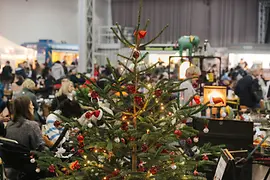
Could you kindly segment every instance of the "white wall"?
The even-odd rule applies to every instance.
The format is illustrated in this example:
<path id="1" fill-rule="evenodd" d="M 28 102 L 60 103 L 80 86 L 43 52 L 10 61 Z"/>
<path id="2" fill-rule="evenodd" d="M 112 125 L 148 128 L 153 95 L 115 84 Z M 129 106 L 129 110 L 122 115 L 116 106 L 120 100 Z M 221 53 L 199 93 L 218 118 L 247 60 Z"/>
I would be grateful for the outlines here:
<path id="1" fill-rule="evenodd" d="M 0 0 L 0 35 L 1 35 L 19 44 L 32 41 L 35 42 L 39 39 L 52 39 L 56 41 L 66 41 L 67 43 L 71 43 L 78 44 L 78 26 L 79 21 L 78 12 L 78 0 L 12 0 Z"/>

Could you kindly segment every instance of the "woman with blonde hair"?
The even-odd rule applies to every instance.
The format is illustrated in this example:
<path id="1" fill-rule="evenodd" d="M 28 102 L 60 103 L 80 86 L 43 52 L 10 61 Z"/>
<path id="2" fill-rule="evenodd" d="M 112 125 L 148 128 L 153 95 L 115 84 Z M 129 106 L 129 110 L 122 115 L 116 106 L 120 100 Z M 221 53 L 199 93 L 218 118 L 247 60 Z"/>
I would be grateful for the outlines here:
<path id="1" fill-rule="evenodd" d="M 44 124 L 45 123 L 43 119 L 39 116 L 38 111 L 39 107 L 37 102 L 37 98 L 34 91 L 36 90 L 36 85 L 33 80 L 29 79 L 26 79 L 23 83 L 22 85 L 23 89 L 22 90 L 18 95 L 18 97 L 25 96 L 29 97 L 34 107 L 34 119 L 38 122 L 42 124 Z"/>
<path id="2" fill-rule="evenodd" d="M 73 90 L 74 92 L 74 87 L 73 83 L 69 80 L 67 79 L 63 79 L 61 83 L 62 84 L 60 89 L 59 90 L 56 94 L 56 96 L 53 100 L 51 106 L 51 111 L 55 111 L 59 106 L 61 103 L 62 102 L 67 99 L 73 100 L 73 95 L 74 97 Z"/>

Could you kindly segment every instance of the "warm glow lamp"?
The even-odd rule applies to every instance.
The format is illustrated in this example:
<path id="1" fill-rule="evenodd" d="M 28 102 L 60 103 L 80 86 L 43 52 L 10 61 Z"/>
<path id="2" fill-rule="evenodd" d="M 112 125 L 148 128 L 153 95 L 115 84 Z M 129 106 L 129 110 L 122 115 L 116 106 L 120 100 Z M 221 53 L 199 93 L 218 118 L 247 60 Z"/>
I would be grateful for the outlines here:
<path id="1" fill-rule="evenodd" d="M 216 107 L 221 107 L 226 106 L 227 88 L 224 86 L 204 86 L 204 103 L 206 103 L 210 102 L 209 106 Z"/>

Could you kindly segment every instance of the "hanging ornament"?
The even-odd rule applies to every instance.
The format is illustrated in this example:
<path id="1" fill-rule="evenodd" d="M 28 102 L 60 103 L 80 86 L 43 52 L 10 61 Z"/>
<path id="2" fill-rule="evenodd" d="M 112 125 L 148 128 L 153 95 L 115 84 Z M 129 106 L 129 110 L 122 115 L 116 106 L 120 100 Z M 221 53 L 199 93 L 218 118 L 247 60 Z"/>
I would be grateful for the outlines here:
<path id="1" fill-rule="evenodd" d="M 79 155 L 81 155 L 85 152 L 84 151 L 83 149 L 78 149 L 78 151 L 77 151 Z"/>
<path id="2" fill-rule="evenodd" d="M 120 139 L 121 138 L 117 137 L 115 139 L 114 137 L 114 141 L 117 143 L 120 143 Z"/>
<path id="3" fill-rule="evenodd" d="M 199 137 L 194 137 L 193 140 L 194 143 L 198 143 L 199 141 Z"/>
<path id="4" fill-rule="evenodd" d="M 147 152 L 148 151 L 148 147 L 146 143 L 144 143 L 141 148 L 142 152 Z"/>
<path id="5" fill-rule="evenodd" d="M 162 95 L 162 91 L 163 90 L 160 89 L 156 90 L 154 94 L 157 98 L 161 96 Z"/>
<path id="6" fill-rule="evenodd" d="M 208 126 L 205 126 L 205 128 L 203 130 L 204 133 L 208 133 L 209 131 Z"/>
<path id="7" fill-rule="evenodd" d="M 194 170 L 193 174 L 195 175 L 193 176 L 198 176 L 199 174 L 200 173 L 196 170 Z"/>
<path id="8" fill-rule="evenodd" d="M 158 170 L 156 166 L 152 166 L 150 170 L 150 173 L 154 175 L 157 174 Z"/>
<path id="9" fill-rule="evenodd" d="M 35 171 L 37 172 L 35 173 L 40 173 L 41 170 L 39 170 L 41 169 L 37 167 Z"/>
<path id="10" fill-rule="evenodd" d="M 192 145 L 192 141 L 191 138 L 187 138 L 189 139 L 186 139 L 186 143 L 190 145 L 191 143 Z"/>
<path id="11" fill-rule="evenodd" d="M 91 112 L 91 115 L 90 119 L 95 122 L 95 121 L 100 120 L 101 120 L 101 119 L 103 115 L 103 111 L 100 109 L 96 110 L 95 110 Z"/>
<path id="12" fill-rule="evenodd" d="M 76 170 L 80 169 L 80 165 L 78 161 L 77 160 L 75 161 L 71 163 L 70 162 L 69 168 L 72 170 Z"/>
<path id="13" fill-rule="evenodd" d="M 35 158 L 34 158 L 30 159 L 31 164 L 32 163 L 35 163 L 36 162 Z"/>
<path id="14" fill-rule="evenodd" d="M 90 122 L 90 124 L 89 122 L 87 126 L 89 127 L 87 128 L 92 128 L 93 126 L 94 125 Z"/>
<path id="15" fill-rule="evenodd" d="M 132 84 L 128 84 L 127 86 L 127 90 L 130 94 L 134 94 L 136 91 L 135 86 Z"/>
<path id="16" fill-rule="evenodd" d="M 48 171 L 52 173 L 55 173 L 56 168 L 55 167 L 52 163 L 48 168 Z"/>
<path id="17" fill-rule="evenodd" d="M 57 120 L 54 122 L 54 125 L 57 129 L 61 124 L 61 122 Z"/>
<path id="18" fill-rule="evenodd" d="M 135 100 L 136 104 L 141 105 L 142 105 L 143 101 L 143 98 L 139 96 L 135 96 Z"/>
<path id="19" fill-rule="evenodd" d="M 197 105 L 201 104 L 200 97 L 199 95 L 195 95 L 193 99 Z"/>
<path id="20" fill-rule="evenodd" d="M 89 93 L 89 96 L 93 99 L 98 99 L 99 97 L 98 93 L 95 91 L 93 91 Z"/>
<path id="21" fill-rule="evenodd" d="M 80 147 L 78 148 L 84 148 L 84 142 L 79 142 L 78 146 Z"/>
<path id="22" fill-rule="evenodd" d="M 112 173 L 113 176 L 118 176 L 120 172 L 120 170 L 118 169 L 114 169 L 114 171 Z"/>
<path id="23" fill-rule="evenodd" d="M 84 140 L 84 136 L 80 135 L 78 135 L 77 138 L 78 142 L 83 142 Z"/>
<path id="24" fill-rule="evenodd" d="M 182 133 L 180 130 L 176 129 L 174 132 L 174 133 L 178 138 L 181 137 Z"/>
<path id="25" fill-rule="evenodd" d="M 121 142 L 125 144 L 125 139 L 123 138 L 121 138 Z"/>
<path id="26" fill-rule="evenodd" d="M 177 169 L 177 167 L 174 163 L 172 165 L 171 163 L 171 167 L 173 170 Z"/>
<path id="27" fill-rule="evenodd" d="M 202 159 L 206 161 L 210 160 L 209 159 L 207 155 L 203 155 Z"/>
<path id="28" fill-rule="evenodd" d="M 137 59 L 140 57 L 140 52 L 138 50 L 134 50 L 133 55 L 134 58 Z"/>

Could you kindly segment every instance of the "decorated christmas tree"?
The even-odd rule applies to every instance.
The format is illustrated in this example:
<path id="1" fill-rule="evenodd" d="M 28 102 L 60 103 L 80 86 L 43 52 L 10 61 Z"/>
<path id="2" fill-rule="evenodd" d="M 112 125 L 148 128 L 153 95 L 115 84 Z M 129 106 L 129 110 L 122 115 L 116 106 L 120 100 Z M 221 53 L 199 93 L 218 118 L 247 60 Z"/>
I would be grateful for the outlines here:
<path id="1" fill-rule="evenodd" d="M 52 151 L 48 151 L 37 153 L 38 170 L 48 170 L 56 175 L 58 179 L 87 179 L 91 180 L 108 179 L 136 179 L 140 180 L 147 179 L 165 180 L 184 179 L 205 179 L 203 173 L 198 172 L 206 168 L 214 162 L 208 160 L 208 153 L 218 152 L 219 148 L 208 145 L 199 148 L 196 144 L 199 140 L 198 136 L 198 132 L 186 124 L 191 118 L 195 114 L 201 111 L 206 107 L 200 104 L 197 98 L 197 105 L 191 106 L 189 102 L 182 105 L 178 94 L 185 89 L 180 89 L 181 81 L 165 79 L 155 82 L 148 81 L 145 77 L 146 74 L 151 74 L 155 69 L 156 64 L 143 68 L 138 68 L 148 54 L 141 55 L 140 49 L 151 43 L 160 36 L 167 26 L 149 42 L 143 43 L 143 39 L 147 34 L 148 20 L 145 27 L 141 28 L 141 18 L 142 0 L 141 3 L 138 18 L 138 22 L 136 30 L 134 33 L 134 43 L 128 41 L 123 34 L 118 24 L 116 24 L 117 29 L 111 29 L 121 42 L 132 50 L 130 57 L 118 54 L 124 61 L 119 59 L 119 63 L 125 71 L 120 75 L 117 73 L 115 68 L 110 65 L 110 61 L 108 59 L 108 67 L 112 73 L 112 77 L 105 77 L 107 80 L 104 88 L 100 88 L 97 84 L 93 82 L 77 90 L 77 101 L 84 106 L 90 107 L 93 109 L 84 113 L 80 119 L 68 119 L 62 116 L 63 124 L 70 129 L 69 141 L 68 145 L 57 148 L 56 152 Z M 191 96 L 190 101 L 195 98 Z M 65 156 L 66 153 L 71 154 Z"/>

